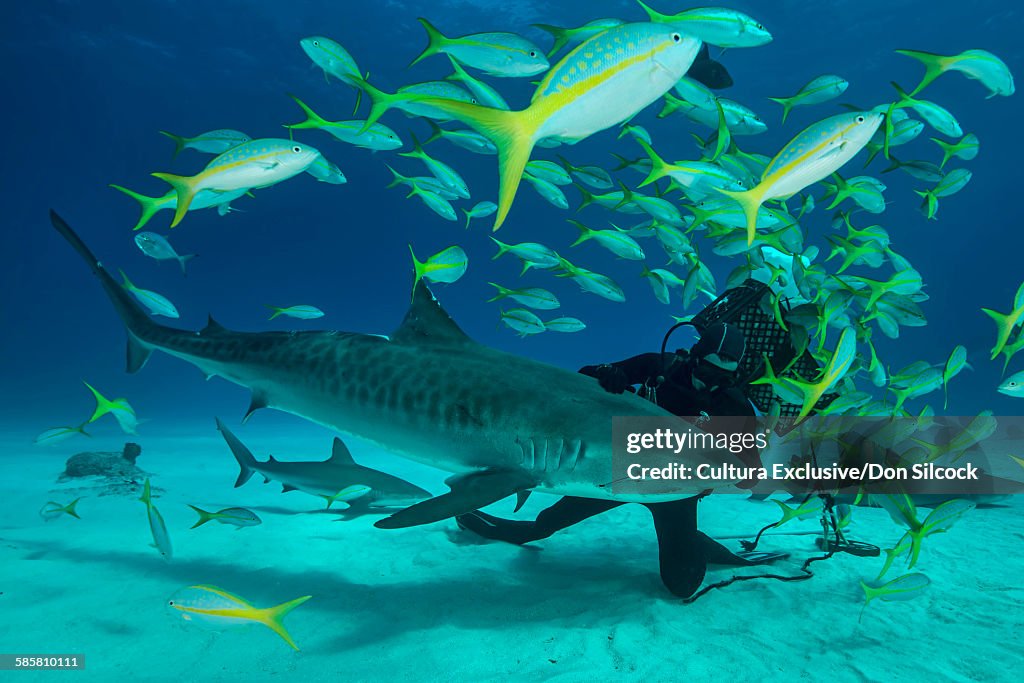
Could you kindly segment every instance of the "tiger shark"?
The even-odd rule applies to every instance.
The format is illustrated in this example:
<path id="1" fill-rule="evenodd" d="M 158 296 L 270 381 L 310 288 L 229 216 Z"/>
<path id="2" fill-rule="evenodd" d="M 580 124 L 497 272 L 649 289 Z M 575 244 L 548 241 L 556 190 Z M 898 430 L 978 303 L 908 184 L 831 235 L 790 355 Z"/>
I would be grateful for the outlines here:
<path id="1" fill-rule="evenodd" d="M 219 376 L 251 390 L 251 403 L 246 418 L 259 408 L 274 408 L 370 442 L 396 454 L 455 474 L 445 482 L 451 491 L 402 509 L 376 522 L 378 528 L 403 528 L 445 520 L 516 494 L 517 511 L 531 491 L 627 502 L 651 503 L 686 498 L 709 489 L 731 485 L 729 481 L 680 481 L 675 493 L 613 491 L 612 417 L 637 416 L 677 419 L 664 409 L 631 393 L 611 394 L 591 377 L 487 347 L 469 338 L 444 310 L 421 280 L 414 288 L 412 302 L 400 326 L 390 336 L 332 331 L 271 332 L 249 333 L 228 330 L 211 319 L 200 332 L 172 328 L 155 322 L 114 279 L 67 223 L 51 209 L 51 223 L 87 263 L 127 328 L 127 372 L 141 370 L 155 349 L 193 364 L 208 377 Z M 727 449 L 694 449 L 683 451 L 677 461 L 684 466 L 741 464 Z"/>

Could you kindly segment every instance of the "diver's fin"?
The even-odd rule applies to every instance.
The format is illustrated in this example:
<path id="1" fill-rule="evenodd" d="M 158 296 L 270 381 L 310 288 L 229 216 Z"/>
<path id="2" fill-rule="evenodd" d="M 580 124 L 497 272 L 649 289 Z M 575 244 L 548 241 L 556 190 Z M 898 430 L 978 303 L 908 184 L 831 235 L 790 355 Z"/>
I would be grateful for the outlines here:
<path id="1" fill-rule="evenodd" d="M 447 482 L 452 491 L 413 505 L 376 522 L 374 526 L 385 529 L 403 528 L 431 523 L 446 519 L 484 507 L 513 494 L 519 493 L 537 484 L 526 472 L 519 470 L 486 470 L 450 478 Z"/>

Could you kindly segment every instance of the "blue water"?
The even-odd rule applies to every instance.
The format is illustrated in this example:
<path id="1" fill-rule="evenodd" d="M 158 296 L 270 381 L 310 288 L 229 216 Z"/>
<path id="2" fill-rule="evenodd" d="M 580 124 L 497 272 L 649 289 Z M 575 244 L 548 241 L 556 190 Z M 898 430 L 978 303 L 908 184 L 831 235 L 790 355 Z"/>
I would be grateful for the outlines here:
<path id="1" fill-rule="evenodd" d="M 334 187 L 303 176 L 235 203 L 240 212 L 222 218 L 209 211 L 194 212 L 170 234 L 179 252 L 201 254 L 183 280 L 172 263 L 156 264 L 140 253 L 130 238 L 138 206 L 106 185 L 113 182 L 155 196 L 167 189 L 151 171 L 198 172 L 207 158 L 190 149 L 171 162 L 172 143 L 156 132 L 163 129 L 185 135 L 226 126 L 257 136 L 284 136 L 282 125 L 303 118 L 286 93 L 295 93 L 328 118 L 348 118 L 355 91 L 326 81 L 297 45 L 300 37 L 323 33 L 343 43 L 377 84 L 388 88 L 447 75 L 446 61 L 439 56 L 404 70 L 426 41 L 416 16 L 427 15 L 451 35 L 494 29 L 520 30 L 544 47 L 547 38 L 528 24 L 576 25 L 604 15 L 641 20 L 643 12 L 628 2 L 504 3 L 497 14 L 484 3 L 299 4 L 158 2 L 129 5 L 66 2 L 16 5 L 1 50 L 7 64 L 10 126 L 6 154 L 3 302 L 7 331 L 0 339 L 7 362 L 4 415 L 45 427 L 72 421 L 91 404 L 78 379 L 93 379 L 110 393 L 130 398 L 142 415 L 202 420 L 234 390 L 217 383 L 208 386 L 173 360 L 160 357 L 138 377 L 122 373 L 121 327 L 82 267 L 47 225 L 46 209 L 54 206 L 77 228 L 105 263 L 124 268 L 138 285 L 161 292 L 178 305 L 184 327 L 200 328 L 209 312 L 230 328 L 276 329 L 265 320 L 263 304 L 311 303 L 328 312 L 325 319 L 293 326 L 388 333 L 402 317 L 411 277 L 407 243 L 423 256 L 457 243 L 470 254 L 470 270 L 461 282 L 437 290 L 443 304 L 470 335 L 486 344 L 567 367 L 628 356 L 657 346 L 675 309 L 656 303 L 636 264 L 618 261 L 593 243 L 567 250 L 576 233 L 567 217 L 524 185 L 499 239 L 544 242 L 593 270 L 613 276 L 626 291 L 627 304 L 611 303 L 536 270 L 520 282 L 516 259 L 489 260 L 495 251 L 482 220 L 468 233 L 393 189 L 385 163 L 420 174 L 417 161 L 345 146 L 319 131 L 301 131 L 297 138 L 315 146 L 345 171 L 349 184 Z M 938 221 L 925 221 L 911 191 L 923 185 L 900 172 L 886 174 L 888 208 L 877 220 L 925 278 L 927 328 L 904 328 L 898 341 L 879 339 L 879 354 L 894 370 L 915 359 L 941 363 L 956 342 L 968 347 L 976 370 L 959 377 L 951 409 L 967 415 L 986 408 L 1005 414 L 1015 411 L 1015 400 L 995 394 L 999 365 L 983 361 L 995 329 L 978 307 L 1006 310 L 1020 281 L 1018 184 L 1020 97 L 985 99 L 984 87 L 949 73 L 925 91 L 981 138 L 981 154 L 966 166 L 975 174 L 965 191 L 942 202 Z M 739 3 L 772 31 L 775 41 L 760 48 L 728 50 L 722 58 L 736 81 L 724 94 L 754 108 L 769 125 L 767 134 L 739 139 L 745 150 L 771 155 L 800 128 L 850 102 L 869 107 L 892 99 L 891 79 L 912 88 L 922 68 L 891 50 L 906 47 L 951 54 L 974 46 L 991 50 L 1017 72 L 1023 55 L 1014 28 L 1021 19 L 1011 2 L 974 2 L 971 24 L 955 21 L 962 4 L 866 1 L 854 3 Z M 500 323 L 487 281 L 548 287 L 562 299 L 563 311 L 588 323 L 584 333 L 518 338 Z M 779 127 L 779 107 L 763 98 L 792 93 L 813 76 L 840 73 L 852 83 L 845 96 L 829 104 L 795 109 L 785 127 Z M 475 202 L 496 197 L 495 158 L 475 155 L 441 142 L 430 150 L 468 177 Z M 572 161 L 612 166 L 609 151 L 639 157 L 638 147 L 606 131 L 572 148 L 537 151 L 535 158 L 566 154 Z M 708 133 L 680 117 L 656 122 L 654 105 L 635 120 L 651 129 L 658 147 L 681 159 L 693 155 L 689 132 Z M 803 223 L 809 242 L 827 251 L 828 213 L 820 208 Z M 521 79 L 492 79 L 514 106 L 525 106 L 532 88 Z M 426 124 L 393 111 L 384 118 L 407 140 L 409 131 L 428 136 Z M 939 159 L 928 129 L 900 157 Z M 704 256 L 720 280 L 739 262 Z M 603 228 L 607 213 L 588 207 L 577 217 Z M 166 229 L 171 216 L 164 211 L 146 229 Z M 567 187 L 573 208 L 579 196 Z M 877 159 L 867 172 L 885 168 Z"/>
<path id="2" fill-rule="evenodd" d="M 173 144 L 156 131 L 192 135 L 215 128 L 236 128 L 254 137 L 287 137 L 282 125 L 303 120 L 288 94 L 299 96 L 327 119 L 350 119 L 356 91 L 323 76 L 300 50 L 298 39 L 319 33 L 341 42 L 382 89 L 447 76 L 448 60 L 435 56 L 407 69 L 426 41 L 416 17 L 426 16 L 449 36 L 495 29 L 520 32 L 546 49 L 549 38 L 530 23 L 574 26 L 599 17 L 645 18 L 635 3 L 608 0 L 343 3 L 319 1 L 291 3 L 168 1 L 135 2 L 20 2 L 6 9 L 0 53 L 7 95 L 0 281 L 2 380 L 0 421 L 27 444 L 39 431 L 87 419 L 93 405 L 82 378 L 111 396 L 128 397 L 151 434 L 213 436 L 213 415 L 240 417 L 249 401 L 245 391 L 158 354 L 139 375 L 124 373 L 124 329 L 86 268 L 49 225 L 47 209 L 60 211 L 110 269 L 123 268 L 137 285 L 165 294 L 181 311 L 180 327 L 200 330 L 210 313 L 228 328 L 248 331 L 321 328 L 388 334 L 404 317 L 412 278 L 408 244 L 422 257 L 457 243 L 469 254 L 469 272 L 457 283 L 432 288 L 445 308 L 469 335 L 484 344 L 570 369 L 657 349 L 672 318 L 697 311 L 657 303 L 636 262 L 618 260 L 592 242 L 570 249 L 578 233 L 565 219 L 574 217 L 596 228 L 634 224 L 644 217 L 611 215 L 595 206 L 575 214 L 580 195 L 568 187 L 569 212 L 552 207 L 524 183 L 498 239 L 543 242 L 582 266 L 612 276 L 626 292 L 626 303 L 613 303 L 581 291 L 570 281 L 536 269 L 519 279 L 519 261 L 509 256 L 493 262 L 488 220 L 448 223 L 399 189 L 387 189 L 389 163 L 408 175 L 426 174 L 418 161 L 343 145 L 321 131 L 297 131 L 295 138 L 316 147 L 348 176 L 347 185 L 328 185 L 303 175 L 235 202 L 238 211 L 223 217 L 207 210 L 189 213 L 178 228 L 167 230 L 172 213 L 160 212 L 146 228 L 168 235 L 180 253 L 199 253 L 184 279 L 174 263 L 157 263 L 142 255 L 131 238 L 139 207 L 107 185 L 113 182 L 155 197 L 168 187 L 151 172 L 197 173 L 209 157 L 188 149 L 172 161 Z M 927 186 L 899 171 L 879 176 L 886 163 L 879 157 L 865 171 L 889 184 L 883 215 L 858 214 L 857 225 L 882 224 L 892 236 L 892 246 L 922 274 L 930 299 L 922 304 L 928 326 L 902 329 L 896 341 L 874 334 L 878 355 L 894 371 L 918 359 L 941 365 L 956 343 L 966 346 L 972 366 L 951 384 L 949 414 L 1015 414 L 1020 400 L 996 393 L 1003 361 L 988 361 L 996 330 L 980 307 L 1007 311 L 1024 275 L 1020 175 L 1022 96 L 988 98 L 981 85 L 953 72 L 940 78 L 921 95 L 946 107 L 982 142 L 976 160 L 949 162 L 974 173 L 968 187 L 942 201 L 937 221 L 925 220 L 913 191 Z M 756 16 L 775 36 L 766 47 L 727 50 L 722 57 L 736 84 L 721 94 L 753 108 L 770 127 L 763 135 L 736 139 L 744 150 L 772 156 L 802 127 L 841 111 L 841 102 L 868 108 L 893 99 L 892 80 L 910 90 L 923 73 L 919 63 L 892 53 L 899 47 L 949 54 L 980 47 L 999 55 L 1017 77 L 1024 73 L 1021 9 L 1013 2 L 834 1 L 818 2 L 730 2 L 729 6 Z M 559 296 L 563 308 L 541 317 L 574 316 L 588 324 L 584 332 L 520 338 L 501 323 L 489 280 L 509 287 L 542 286 Z M 474 198 L 458 207 L 496 198 L 496 159 L 472 154 L 442 141 L 427 149 L 466 177 Z M 535 151 L 534 157 L 613 167 L 612 151 L 635 159 L 641 150 L 609 129 L 571 147 Z M 658 121 L 656 103 L 632 121 L 648 128 L 665 158 L 697 158 L 690 134 L 710 132 L 678 116 Z M 793 94 L 810 79 L 826 72 L 844 76 L 850 89 L 831 103 L 795 109 L 782 127 L 779 107 L 765 98 Z M 828 255 L 831 213 L 820 206 L 802 221 L 807 240 Z M 322 321 L 268 320 L 265 305 L 312 304 L 327 312 Z M 515 109 L 526 106 L 533 89 L 526 79 L 490 79 Z M 392 110 L 383 120 L 403 137 L 428 137 L 427 123 Z M 899 159 L 941 159 L 928 127 L 916 141 L 898 150 Z M 725 277 L 742 261 L 715 257 L 708 246 L 702 254 L 724 290 Z M 907 403 L 911 412 L 942 405 L 940 392 Z M 299 418 L 260 416 L 267 423 L 302 429 Z M 660 248 L 649 238 L 648 267 L 663 267 Z M 884 280 L 892 273 L 889 265 L 856 273 Z M 863 152 L 841 171 L 846 176 L 862 173 Z M 120 438 L 112 422 L 95 428 L 112 442 Z M 628 170 L 615 175 L 634 188 L 642 177 Z M 1008 372 L 1024 369 L 1018 356 Z"/>

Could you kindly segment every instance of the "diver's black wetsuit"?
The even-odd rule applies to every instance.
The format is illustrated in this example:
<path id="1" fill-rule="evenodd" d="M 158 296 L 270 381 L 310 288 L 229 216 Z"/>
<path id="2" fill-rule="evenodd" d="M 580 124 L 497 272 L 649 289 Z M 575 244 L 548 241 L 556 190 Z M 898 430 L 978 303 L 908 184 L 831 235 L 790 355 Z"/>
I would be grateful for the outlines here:
<path id="1" fill-rule="evenodd" d="M 665 586 L 675 595 L 686 598 L 692 595 L 703 581 L 707 563 L 741 565 L 755 564 L 736 555 L 697 529 L 697 505 L 702 495 L 663 503 L 642 504 L 651 512 L 658 538 L 660 573 Z M 588 518 L 619 506 L 623 502 L 566 496 L 539 513 L 535 521 L 512 521 L 476 511 L 456 518 L 460 526 L 487 538 L 520 544 L 542 539 Z M 670 363 L 665 380 L 657 388 L 657 401 L 660 406 L 679 416 L 721 415 L 754 417 L 754 410 L 741 391 L 731 386 L 710 391 L 698 391 L 693 384 L 694 364 L 687 359 L 686 351 L 680 351 Z M 651 384 L 663 372 L 661 353 L 648 353 L 608 365 L 582 367 L 579 372 L 593 377 L 606 376 L 600 380 L 606 389 L 618 393 L 635 384 Z M 760 465 L 758 454 L 756 450 L 738 455 L 745 463 Z"/>

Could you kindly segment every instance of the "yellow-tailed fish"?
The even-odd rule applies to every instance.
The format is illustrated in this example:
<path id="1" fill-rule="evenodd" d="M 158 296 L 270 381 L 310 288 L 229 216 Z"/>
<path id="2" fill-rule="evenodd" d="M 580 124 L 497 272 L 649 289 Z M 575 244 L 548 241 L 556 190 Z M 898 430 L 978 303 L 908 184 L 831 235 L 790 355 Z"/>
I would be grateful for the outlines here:
<path id="1" fill-rule="evenodd" d="M 489 284 L 497 289 L 497 294 L 486 301 L 491 302 L 506 298 L 510 298 L 530 308 L 541 310 L 549 310 L 556 309 L 560 306 L 560 302 L 550 291 L 540 288 L 510 289 L 489 281 Z"/>
<path id="2" fill-rule="evenodd" d="M 1013 308 L 1009 313 L 1003 314 L 991 309 L 984 308 L 980 309 L 993 320 L 997 327 L 997 339 L 991 353 L 991 360 L 995 360 L 1006 345 L 1014 329 L 1024 322 L 1024 283 L 1022 283 L 1015 294 Z"/>
<path id="3" fill-rule="evenodd" d="M 527 172 L 523 176 L 533 187 L 541 197 L 554 206 L 561 209 L 569 209 L 568 201 L 564 193 L 557 185 L 544 179 L 535 177 L 531 174 Z"/>
<path id="4" fill-rule="evenodd" d="M 969 133 L 955 143 L 948 143 L 937 138 L 930 138 L 930 140 L 938 145 L 943 151 L 943 158 L 939 166 L 941 170 L 950 159 L 950 158 L 955 157 L 965 160 L 972 160 L 977 157 L 980 147 L 980 142 L 977 136 L 973 133 Z M 894 144 L 890 141 L 890 145 Z"/>
<path id="5" fill-rule="evenodd" d="M 321 318 L 326 314 L 320 309 L 311 305 L 297 305 L 286 307 L 278 307 L 270 305 L 265 306 L 273 311 L 272 315 L 267 320 L 273 320 L 282 315 L 288 317 L 307 320 Z"/>
<path id="6" fill-rule="evenodd" d="M 414 151 L 399 153 L 400 156 L 420 159 L 431 173 L 451 192 L 460 198 L 466 199 L 470 198 L 470 193 L 465 181 L 451 166 L 433 158 L 425 152 L 415 135 L 411 137 L 414 145 Z"/>
<path id="7" fill-rule="evenodd" d="M 926 71 L 920 83 L 910 94 L 915 95 L 939 76 L 947 71 L 959 71 L 969 78 L 981 82 L 989 91 L 989 98 L 999 95 L 1006 96 L 1012 95 L 1015 91 L 1013 76 L 1004 62 L 992 53 L 978 49 L 967 50 L 957 55 L 945 56 L 926 52 L 900 49 L 897 53 L 916 59 L 924 64 Z"/>
<path id="8" fill-rule="evenodd" d="M 339 167 L 322 156 L 320 156 L 306 169 L 306 173 L 321 182 L 338 185 L 347 183 L 347 179 Z"/>
<path id="9" fill-rule="evenodd" d="M 158 261 L 169 260 L 174 260 L 178 262 L 184 276 L 186 273 L 186 263 L 191 259 L 195 258 L 196 254 L 179 255 L 167 239 L 161 235 L 151 232 L 141 232 L 135 236 L 134 241 L 141 251 L 148 256 Z"/>
<path id="10" fill-rule="evenodd" d="M 458 280 L 466 272 L 468 265 L 468 258 L 464 250 L 458 246 L 451 246 L 429 257 L 423 263 L 418 260 L 410 244 L 409 246 L 415 270 L 414 290 L 420 279 L 425 279 L 431 282 L 452 283 Z"/>
<path id="11" fill-rule="evenodd" d="M 771 199 L 786 199 L 813 183 L 820 181 L 840 168 L 864 147 L 884 120 L 885 114 L 878 112 L 851 112 L 834 116 L 814 124 L 797 135 L 775 156 L 765 170 L 758 185 L 748 191 L 736 192 L 715 188 L 736 200 L 743 209 L 746 217 L 748 246 L 752 244 L 756 233 L 758 213 L 763 203 Z"/>
<path id="12" fill-rule="evenodd" d="M 942 378 L 944 394 L 944 409 L 948 408 L 948 382 L 966 367 L 970 367 L 967 361 L 967 349 L 962 345 L 957 345 L 952 351 L 944 366 Z"/>
<path id="13" fill-rule="evenodd" d="M 548 33 L 553 37 L 554 41 L 547 54 L 548 58 L 551 57 L 572 41 L 582 41 L 590 38 L 611 28 L 625 24 L 623 20 L 611 18 L 593 20 L 581 26 L 573 28 L 565 28 L 544 24 L 533 24 L 532 26 Z"/>
<path id="14" fill-rule="evenodd" d="M 569 333 L 581 331 L 586 328 L 585 323 L 575 317 L 565 317 L 557 318 L 544 323 L 545 330 L 564 333 Z"/>
<path id="15" fill-rule="evenodd" d="M 169 607 L 179 612 L 186 621 L 203 624 L 214 627 L 250 623 L 259 623 L 271 629 L 295 650 L 299 648 L 283 625 L 283 620 L 289 613 L 312 597 L 307 595 L 270 608 L 257 608 L 242 598 L 217 587 L 209 585 L 196 585 L 178 591 L 168 602 Z"/>
<path id="16" fill-rule="evenodd" d="M 166 527 L 165 523 L 159 511 L 152 502 L 152 497 L 150 484 L 150 480 L 147 478 L 144 485 L 144 489 L 142 495 L 138 500 L 142 502 L 146 505 L 148 520 L 155 547 L 164 559 L 168 561 L 173 557 L 172 545 Z"/>
<path id="17" fill-rule="evenodd" d="M 197 175 L 189 177 L 165 173 L 151 174 L 169 183 L 177 193 L 177 205 L 171 227 L 175 227 L 181 221 L 197 194 L 205 189 L 225 192 L 260 188 L 270 186 L 304 172 L 320 154 L 317 149 L 288 140 L 268 138 L 251 141 L 228 150 L 214 159 Z"/>
<path id="18" fill-rule="evenodd" d="M 534 94 L 529 107 L 519 111 L 506 111 L 440 99 L 422 99 L 418 102 L 446 112 L 491 139 L 497 147 L 500 175 L 499 198 L 494 230 L 501 227 L 511 206 L 533 147 L 542 139 L 553 138 L 563 142 L 575 142 L 626 120 L 662 96 L 685 74 L 699 50 L 700 41 L 680 33 L 671 27 L 648 22 L 615 27 L 586 41 L 567 55 L 545 77 Z M 371 88 L 368 92 L 377 106 L 379 97 Z M 377 107 L 379 115 L 385 106 Z"/>
<path id="19" fill-rule="evenodd" d="M 560 266 L 561 259 L 555 251 L 540 243 L 526 242 L 513 245 L 503 243 L 492 237 L 491 238 L 499 248 L 492 260 L 496 259 L 506 253 L 510 253 L 519 258 L 523 263 L 522 274 L 533 267 L 548 269 Z"/>
<path id="20" fill-rule="evenodd" d="M 515 308 L 500 312 L 500 319 L 504 324 L 517 332 L 520 337 L 536 334 L 546 331 L 545 323 L 532 312 L 522 308 Z"/>
<path id="21" fill-rule="evenodd" d="M 614 302 L 620 303 L 625 301 L 625 295 L 620 286 L 607 276 L 575 265 L 563 258 L 559 258 L 559 263 L 565 272 L 558 275 L 558 277 L 568 277 L 574 280 L 583 291 L 592 293 Z"/>
<path id="22" fill-rule="evenodd" d="M 120 271 L 123 281 L 123 287 L 128 291 L 132 293 L 135 298 L 147 308 L 152 315 L 159 315 L 171 318 L 179 318 L 180 316 L 175 306 L 165 297 L 155 292 L 137 287 L 131 282 L 123 271 Z"/>
<path id="23" fill-rule="evenodd" d="M 638 260 L 642 261 L 645 257 L 644 251 L 638 243 L 624 231 L 614 226 L 612 230 L 595 230 L 576 220 L 571 219 L 567 221 L 577 227 L 580 232 L 579 237 L 569 247 L 574 247 L 587 241 L 593 240 L 617 256 L 629 260 Z"/>
<path id="24" fill-rule="evenodd" d="M 164 131 L 158 131 L 175 142 L 176 148 L 174 154 L 175 158 L 183 149 L 192 149 L 205 153 L 220 154 L 230 149 L 250 141 L 252 138 L 246 134 L 236 130 L 228 129 L 217 129 L 200 134 L 193 137 L 186 137 L 177 135 Z"/>
<path id="25" fill-rule="evenodd" d="M 912 599 L 920 595 L 925 588 L 930 584 L 930 580 L 926 575 L 919 573 L 911 573 L 897 578 L 880 585 L 876 582 L 868 583 L 861 581 L 860 583 L 865 595 L 865 607 L 876 598 L 885 601 L 904 601 Z"/>
<path id="26" fill-rule="evenodd" d="M 137 231 L 146 225 L 157 212 L 167 209 L 176 211 L 178 194 L 175 190 L 170 190 L 164 195 L 160 197 L 151 197 L 140 194 L 118 185 L 113 184 L 109 186 L 136 200 L 141 205 L 141 214 L 133 230 Z M 219 215 L 225 215 L 232 210 L 230 203 L 248 192 L 247 187 L 231 192 L 219 192 L 211 190 L 203 190 L 198 193 L 191 204 L 189 210 L 197 210 L 216 207 Z"/>
<path id="27" fill-rule="evenodd" d="M 847 90 L 849 82 L 840 76 L 832 74 L 827 74 L 815 78 L 805 85 L 794 96 L 777 98 L 771 97 L 767 98 L 783 106 L 782 122 L 785 123 L 789 113 L 795 106 L 804 106 L 826 102 L 837 97 Z"/>
<path id="28" fill-rule="evenodd" d="M 346 49 L 334 40 L 321 36 L 312 36 L 300 40 L 300 46 L 313 63 L 324 71 L 325 77 L 330 75 L 348 84 L 352 84 L 351 77 L 361 78 L 362 75 L 354 59 Z"/>
<path id="29" fill-rule="evenodd" d="M 890 83 L 897 90 L 899 101 L 891 105 L 891 109 L 908 107 L 914 109 L 932 128 L 949 137 L 958 137 L 963 135 L 962 128 L 953 114 L 937 103 L 926 100 L 916 99 L 904 92 L 896 82 Z M 886 124 L 887 131 L 891 130 L 894 124 L 891 118 Z"/>
<path id="30" fill-rule="evenodd" d="M 647 12 L 651 21 L 672 25 L 710 44 L 725 48 L 734 47 L 754 47 L 766 44 L 772 41 L 772 35 L 758 22 L 750 16 L 732 9 L 713 7 L 704 7 L 691 9 L 672 15 L 666 15 L 654 10 L 638 0 L 638 4 Z"/>
<path id="31" fill-rule="evenodd" d="M 109 413 L 116 419 L 124 433 L 135 436 L 138 423 L 135 411 L 125 398 L 117 398 L 112 401 L 106 398 L 97 390 L 87 382 L 82 381 L 92 393 L 96 402 L 96 407 L 88 423 L 94 422 L 103 416 Z"/>
<path id="32" fill-rule="evenodd" d="M 441 129 L 433 120 L 427 119 L 428 123 L 432 128 L 433 134 L 422 144 L 426 145 L 437 139 L 442 138 L 468 151 L 479 154 L 497 155 L 497 149 L 488 138 L 475 131 L 466 129 L 454 130 Z"/>
<path id="33" fill-rule="evenodd" d="M 76 426 L 67 426 L 52 428 L 40 433 L 34 440 L 34 445 L 41 446 L 52 445 L 64 441 L 76 435 L 92 436 L 83 430 L 86 423 Z"/>
<path id="34" fill-rule="evenodd" d="M 188 506 L 198 514 L 197 522 L 190 528 L 196 528 L 214 520 L 220 523 L 234 526 L 238 528 L 260 525 L 262 521 L 258 515 L 247 508 L 237 507 L 225 508 L 215 512 L 206 511 L 193 505 Z"/>
<path id="35" fill-rule="evenodd" d="M 476 203 L 471 209 L 460 209 L 466 214 L 466 228 L 468 229 L 470 222 L 473 218 L 483 218 L 494 214 L 497 209 L 497 205 L 489 200 Z"/>
<path id="36" fill-rule="evenodd" d="M 365 129 L 365 121 L 361 120 L 337 121 L 329 121 L 324 119 L 296 96 L 291 95 L 292 99 L 302 108 L 307 117 L 305 121 L 299 123 L 286 125 L 290 129 L 318 129 L 328 133 L 338 140 L 342 142 L 374 151 L 397 149 L 403 147 L 403 143 L 399 136 L 390 128 L 378 122 Z"/>
<path id="37" fill-rule="evenodd" d="M 1001 383 L 997 389 L 998 393 L 1014 397 L 1024 397 L 1024 370 L 1014 374 Z"/>
<path id="38" fill-rule="evenodd" d="M 479 69 L 493 76 L 506 77 L 527 77 L 536 75 L 548 69 L 549 64 L 543 52 L 531 42 L 513 33 L 480 33 L 454 38 L 446 37 L 426 19 L 418 18 L 428 35 L 428 45 L 421 54 L 414 59 L 410 66 L 429 56 L 443 52 L 465 65 Z"/>
<path id="39" fill-rule="evenodd" d="M 922 197 L 922 211 L 928 219 L 935 219 L 938 209 L 938 198 L 949 196 L 958 192 L 971 180 L 972 174 L 968 169 L 959 168 L 951 171 L 947 174 L 931 190 L 915 190 L 914 193 Z"/>
<path id="40" fill-rule="evenodd" d="M 66 514 L 77 519 L 81 519 L 76 510 L 76 507 L 81 498 L 77 498 L 66 505 L 53 501 L 49 501 L 40 509 L 39 514 L 45 521 L 51 521 L 60 517 Z"/>
<path id="41" fill-rule="evenodd" d="M 460 80 L 474 96 L 477 102 L 485 106 L 499 109 L 508 110 L 510 107 L 498 91 L 487 83 L 475 78 L 466 72 L 455 58 L 449 55 L 450 60 L 454 73 L 446 78 L 450 80 Z"/>

